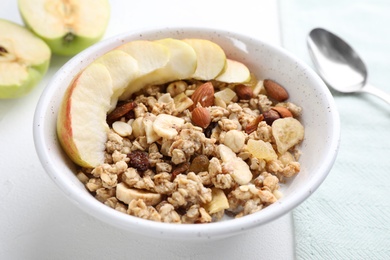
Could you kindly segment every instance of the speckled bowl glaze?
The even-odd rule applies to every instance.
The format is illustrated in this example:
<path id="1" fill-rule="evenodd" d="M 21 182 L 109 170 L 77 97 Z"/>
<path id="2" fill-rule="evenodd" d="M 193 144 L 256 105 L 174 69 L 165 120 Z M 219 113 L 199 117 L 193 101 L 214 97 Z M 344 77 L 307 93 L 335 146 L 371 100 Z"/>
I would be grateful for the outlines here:
<path id="1" fill-rule="evenodd" d="M 88 214 L 120 229 L 149 236 L 181 240 L 197 240 L 222 238 L 235 235 L 265 224 L 278 218 L 295 208 L 312 194 L 320 185 L 328 174 L 332 167 L 338 151 L 340 132 L 339 118 L 333 98 L 326 86 L 313 70 L 292 55 L 280 48 L 250 37 L 226 31 L 196 28 L 162 28 L 139 31 L 134 31 L 111 38 L 94 45 L 73 58 L 62 67 L 54 76 L 43 93 L 36 108 L 33 128 L 36 151 L 43 166 L 47 173 L 68 198 Z M 215 223 L 197 225 L 185 224 L 180 225 L 155 222 L 138 218 L 121 213 L 104 205 L 92 197 L 75 175 L 75 166 L 62 151 L 56 135 L 56 123 L 57 113 L 65 91 L 75 76 L 84 68 L 94 60 L 108 51 L 128 41 L 143 39 L 148 40 L 160 39 L 165 37 L 179 38 L 204 38 L 214 41 L 224 49 L 228 57 L 238 60 L 246 64 L 259 79 L 269 78 L 277 81 L 287 89 L 290 95 L 290 100 L 303 108 L 303 115 L 301 120 L 305 128 L 305 138 L 301 147 L 302 155 L 300 159 L 301 171 L 296 177 L 288 181 L 281 189 L 284 195 L 280 200 L 258 212 L 238 219 L 230 219 Z"/>

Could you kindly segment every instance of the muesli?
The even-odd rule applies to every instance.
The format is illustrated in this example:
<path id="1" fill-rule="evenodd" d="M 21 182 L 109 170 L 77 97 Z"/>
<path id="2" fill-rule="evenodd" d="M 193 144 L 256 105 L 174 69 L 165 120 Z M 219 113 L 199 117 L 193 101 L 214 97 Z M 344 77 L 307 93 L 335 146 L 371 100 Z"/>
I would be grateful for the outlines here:
<path id="1" fill-rule="evenodd" d="M 175 81 L 164 84 L 147 86 L 131 96 L 128 100 L 119 102 L 115 109 L 107 115 L 107 122 L 110 128 L 105 146 L 105 162 L 94 168 L 81 168 L 77 175 L 94 197 L 109 207 L 133 216 L 156 221 L 174 223 L 208 223 L 218 221 L 225 215 L 237 218 L 256 212 L 275 202 L 282 196 L 278 186 L 286 179 L 295 176 L 300 170 L 298 145 L 304 138 L 304 129 L 299 120 L 302 110 L 299 106 L 288 101 L 288 92 L 274 80 L 257 80 L 253 77 L 248 84 L 227 84 L 215 80 L 205 81 L 192 79 Z"/>

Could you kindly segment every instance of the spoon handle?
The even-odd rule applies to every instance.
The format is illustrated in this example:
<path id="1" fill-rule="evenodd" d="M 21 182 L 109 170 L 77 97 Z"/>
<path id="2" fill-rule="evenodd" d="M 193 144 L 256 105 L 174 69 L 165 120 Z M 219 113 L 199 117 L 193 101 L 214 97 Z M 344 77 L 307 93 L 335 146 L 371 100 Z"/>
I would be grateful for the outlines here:
<path id="1" fill-rule="evenodd" d="M 360 91 L 365 92 L 374 95 L 380 98 L 389 104 L 390 104 L 390 94 L 389 94 L 382 90 L 370 84 L 366 84 L 362 90 Z"/>

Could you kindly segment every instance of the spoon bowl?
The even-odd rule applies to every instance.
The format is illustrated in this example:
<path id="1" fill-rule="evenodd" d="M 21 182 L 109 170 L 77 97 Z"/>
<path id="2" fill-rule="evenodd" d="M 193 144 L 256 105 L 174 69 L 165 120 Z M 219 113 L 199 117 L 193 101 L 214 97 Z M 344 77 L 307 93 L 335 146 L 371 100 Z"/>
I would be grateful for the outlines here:
<path id="1" fill-rule="evenodd" d="M 390 104 L 390 95 L 380 90 L 367 83 L 368 74 L 366 66 L 358 54 L 351 46 L 338 36 L 322 28 L 315 28 L 308 34 L 307 43 L 310 55 L 319 74 L 328 86 L 340 92 L 345 93 L 366 92 L 378 96 Z"/>

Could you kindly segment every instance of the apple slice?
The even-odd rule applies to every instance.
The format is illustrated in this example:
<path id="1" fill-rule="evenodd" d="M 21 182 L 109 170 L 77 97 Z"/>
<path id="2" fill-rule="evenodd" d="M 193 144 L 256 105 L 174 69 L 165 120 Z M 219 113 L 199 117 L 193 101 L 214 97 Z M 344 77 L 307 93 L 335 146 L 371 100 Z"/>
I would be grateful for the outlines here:
<path id="1" fill-rule="evenodd" d="M 72 55 L 76 54 L 84 49 L 100 40 L 104 33 L 108 24 L 110 13 L 110 6 L 108 0 L 82 0 L 84 1 L 74 0 L 18 0 L 18 7 L 25 24 L 37 35 L 45 40 L 55 54 L 64 55 Z"/>
<path id="2" fill-rule="evenodd" d="M 106 114 L 110 107 L 110 98 L 113 92 L 111 75 L 106 67 L 99 63 L 92 63 L 83 70 L 73 82 L 66 92 L 62 103 L 60 109 L 57 121 L 57 132 L 59 140 L 63 148 L 70 158 L 77 164 L 84 167 L 95 167 L 104 162 L 104 153 L 109 127 L 106 121 Z"/>
<path id="3" fill-rule="evenodd" d="M 234 60 L 228 59 L 226 61 L 226 65 L 225 69 L 220 75 L 215 78 L 215 80 L 228 83 L 245 83 L 250 81 L 251 77 L 251 76 L 250 72 L 246 65 L 240 62 Z"/>
<path id="4" fill-rule="evenodd" d="M 121 100 L 125 100 L 129 98 L 134 93 L 138 91 L 147 84 L 154 80 L 155 80 L 152 74 L 159 69 L 165 67 L 169 61 L 170 57 L 170 53 L 168 48 L 163 45 L 156 42 L 150 41 L 138 40 L 129 42 L 118 47 L 117 49 L 125 52 L 132 56 L 138 63 L 138 76 L 132 81 L 128 85 L 124 92 L 119 98 Z"/>
<path id="5" fill-rule="evenodd" d="M 116 106 L 119 96 L 123 93 L 129 82 L 133 81 L 138 76 L 139 72 L 138 67 L 138 63 L 132 56 L 125 52 L 120 50 L 113 50 L 108 52 L 93 62 L 101 63 L 106 66 L 111 76 L 112 80 L 113 94 L 110 101 L 111 105 L 109 111 L 112 111 Z"/>
<path id="6" fill-rule="evenodd" d="M 183 39 L 183 41 L 187 43 L 195 50 L 197 57 L 197 67 L 195 73 L 191 77 L 196 79 L 203 80 L 210 80 L 214 79 L 225 69 L 226 61 L 226 57 L 225 53 L 221 47 L 215 43 L 211 41 L 203 39 Z"/>
<path id="7" fill-rule="evenodd" d="M 24 96 L 26 94 L 40 81 L 47 71 L 50 62 L 51 52 L 46 43 L 37 37 L 24 27 L 8 21 L 0 19 L 0 98 L 16 98 Z"/>
<path id="8" fill-rule="evenodd" d="M 192 76 L 196 69 L 197 65 L 197 56 L 193 48 L 188 44 L 183 41 L 175 39 L 169 38 L 158 40 L 156 42 L 161 44 L 168 48 L 170 52 L 170 56 L 168 64 L 164 67 L 158 70 L 154 75 L 156 78 L 156 82 L 153 84 L 161 84 L 176 80 L 186 79 Z"/>

